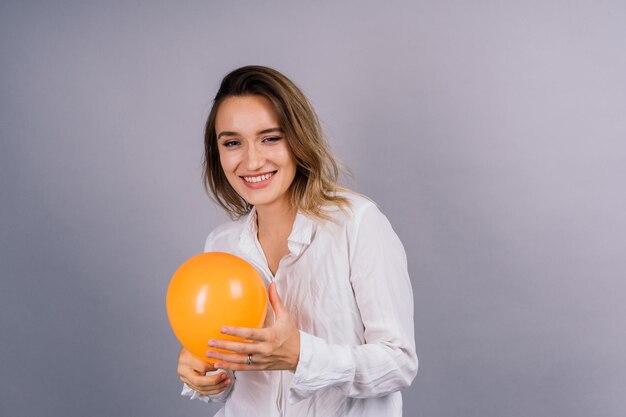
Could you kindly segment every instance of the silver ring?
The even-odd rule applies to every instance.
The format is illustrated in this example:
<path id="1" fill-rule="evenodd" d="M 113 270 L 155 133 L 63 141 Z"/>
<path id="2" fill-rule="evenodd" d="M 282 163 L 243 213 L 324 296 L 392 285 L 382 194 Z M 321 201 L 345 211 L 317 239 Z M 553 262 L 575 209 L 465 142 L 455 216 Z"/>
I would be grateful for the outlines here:
<path id="1" fill-rule="evenodd" d="M 251 365 L 252 363 L 252 355 L 250 354 L 248 354 L 247 361 L 247 365 Z"/>

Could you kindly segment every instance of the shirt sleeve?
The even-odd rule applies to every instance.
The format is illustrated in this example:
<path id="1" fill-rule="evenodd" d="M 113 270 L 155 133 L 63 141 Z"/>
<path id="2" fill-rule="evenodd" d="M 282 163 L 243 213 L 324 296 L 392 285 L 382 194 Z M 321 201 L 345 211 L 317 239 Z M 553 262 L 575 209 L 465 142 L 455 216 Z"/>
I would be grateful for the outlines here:
<path id="1" fill-rule="evenodd" d="M 409 386 L 417 374 L 418 362 L 415 347 L 413 324 L 413 296 L 404 248 L 386 217 L 373 204 L 365 208 L 360 222 L 356 227 L 356 236 L 351 242 L 351 282 L 363 325 L 365 343 L 357 346 L 333 344 L 319 337 L 301 331 L 300 358 L 290 387 L 289 398 L 291 404 L 309 397 L 319 389 L 333 387 L 341 389 L 347 397 L 362 398 L 383 396 Z"/>

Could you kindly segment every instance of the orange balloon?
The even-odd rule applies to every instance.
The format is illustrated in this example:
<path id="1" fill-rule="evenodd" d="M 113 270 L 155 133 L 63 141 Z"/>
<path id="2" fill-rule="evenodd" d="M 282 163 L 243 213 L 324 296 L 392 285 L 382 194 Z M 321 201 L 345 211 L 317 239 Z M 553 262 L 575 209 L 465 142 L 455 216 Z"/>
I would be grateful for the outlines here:
<path id="1" fill-rule="evenodd" d="M 206 357 L 209 339 L 244 341 L 240 338 L 222 334 L 219 329 L 224 325 L 253 328 L 260 328 L 264 321 L 267 309 L 267 295 L 264 281 L 253 267 L 243 259 L 231 254 L 219 252 L 208 252 L 194 256 L 181 265 L 172 277 L 168 288 L 166 300 L 168 317 L 174 333 L 183 346 L 197 357 L 208 363 L 216 362 Z"/>

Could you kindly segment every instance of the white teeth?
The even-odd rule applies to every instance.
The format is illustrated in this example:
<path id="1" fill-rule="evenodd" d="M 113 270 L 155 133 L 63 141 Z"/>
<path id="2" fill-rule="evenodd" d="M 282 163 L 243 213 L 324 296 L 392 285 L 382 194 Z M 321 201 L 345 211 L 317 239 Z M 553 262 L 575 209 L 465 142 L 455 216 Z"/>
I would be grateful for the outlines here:
<path id="1" fill-rule="evenodd" d="M 272 175 L 273 177 L 274 172 L 270 173 L 258 176 L 250 177 L 243 177 L 245 181 L 251 183 L 255 183 L 269 179 Z"/>

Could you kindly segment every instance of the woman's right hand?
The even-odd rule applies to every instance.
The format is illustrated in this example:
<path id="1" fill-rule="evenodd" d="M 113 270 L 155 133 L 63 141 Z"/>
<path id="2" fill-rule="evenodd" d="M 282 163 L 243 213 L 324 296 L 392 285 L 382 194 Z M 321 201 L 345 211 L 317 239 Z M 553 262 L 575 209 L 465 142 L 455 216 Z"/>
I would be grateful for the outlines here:
<path id="1" fill-rule="evenodd" d="M 178 361 L 178 366 L 177 371 L 182 382 L 186 384 L 195 391 L 202 395 L 216 395 L 222 392 L 229 387 L 232 381 L 228 374 L 224 371 L 211 375 L 205 375 L 205 373 L 217 370 L 211 365 L 195 357 L 187 350 L 183 347 L 179 352 Z"/>

